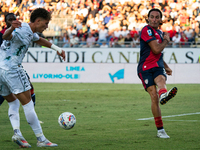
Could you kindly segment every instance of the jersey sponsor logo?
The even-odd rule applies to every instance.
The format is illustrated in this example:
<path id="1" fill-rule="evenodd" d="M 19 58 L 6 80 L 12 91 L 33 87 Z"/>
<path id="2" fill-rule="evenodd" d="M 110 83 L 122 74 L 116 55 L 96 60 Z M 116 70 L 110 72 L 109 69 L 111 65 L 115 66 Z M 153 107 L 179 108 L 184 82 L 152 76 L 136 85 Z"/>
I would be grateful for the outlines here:
<path id="1" fill-rule="evenodd" d="M 148 84 L 148 79 L 146 79 L 144 80 L 145 84 Z"/>
<path id="2" fill-rule="evenodd" d="M 151 36 L 152 36 L 152 32 L 149 28 L 149 30 L 147 30 L 148 35 Z"/>

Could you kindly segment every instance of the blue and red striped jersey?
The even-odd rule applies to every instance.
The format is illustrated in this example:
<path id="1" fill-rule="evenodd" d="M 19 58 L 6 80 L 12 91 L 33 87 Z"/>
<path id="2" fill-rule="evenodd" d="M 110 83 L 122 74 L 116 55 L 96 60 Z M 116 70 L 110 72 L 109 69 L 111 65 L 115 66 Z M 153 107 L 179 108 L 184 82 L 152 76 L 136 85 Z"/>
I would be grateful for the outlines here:
<path id="1" fill-rule="evenodd" d="M 151 48 L 148 44 L 150 42 L 154 40 L 157 40 L 158 43 L 162 43 L 163 39 L 163 32 L 160 30 L 156 30 L 151 27 L 152 26 L 147 25 L 141 30 L 140 41 L 140 59 L 138 65 L 138 73 L 155 67 L 164 67 L 163 58 L 163 53 L 158 54 L 154 54 Z"/>

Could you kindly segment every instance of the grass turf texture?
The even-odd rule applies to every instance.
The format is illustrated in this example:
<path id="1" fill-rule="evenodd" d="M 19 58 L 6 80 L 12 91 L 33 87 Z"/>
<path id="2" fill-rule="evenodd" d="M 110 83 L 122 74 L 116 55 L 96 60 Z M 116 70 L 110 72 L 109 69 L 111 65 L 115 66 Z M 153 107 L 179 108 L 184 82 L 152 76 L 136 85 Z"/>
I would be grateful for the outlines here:
<path id="1" fill-rule="evenodd" d="M 152 117 L 150 97 L 140 84 L 92 84 L 62 83 L 34 83 L 36 98 L 36 112 L 40 120 L 44 122 L 42 125 L 43 131 L 46 137 L 51 141 L 58 144 L 58 147 L 52 148 L 36 148 L 36 139 L 31 127 L 27 124 L 22 107 L 20 107 L 21 129 L 23 135 L 32 147 L 31 149 L 84 150 L 142 150 L 183 150 L 200 149 L 200 114 L 164 118 L 163 121 L 165 130 L 170 137 L 170 139 L 160 139 L 156 137 L 157 131 L 153 120 L 146 120 L 144 121 L 136 119 L 143 118 L 147 118 Z M 177 84 L 178 92 L 176 96 L 165 105 L 161 105 L 162 116 L 166 116 L 200 112 L 200 84 Z M 8 105 L 5 101 L 0 108 L 0 150 L 19 149 L 17 145 L 11 141 L 13 133 L 8 116 Z M 75 127 L 70 130 L 65 130 L 60 127 L 57 121 L 60 114 L 67 111 L 73 113 L 76 117 L 77 121 Z M 167 84 L 168 90 L 174 86 Z"/>

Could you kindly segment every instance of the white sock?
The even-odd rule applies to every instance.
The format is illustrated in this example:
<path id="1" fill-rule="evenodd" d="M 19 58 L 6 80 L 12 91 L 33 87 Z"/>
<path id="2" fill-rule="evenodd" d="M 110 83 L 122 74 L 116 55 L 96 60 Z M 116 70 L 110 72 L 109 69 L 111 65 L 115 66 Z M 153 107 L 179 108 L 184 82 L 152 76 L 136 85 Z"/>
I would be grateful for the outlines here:
<path id="1" fill-rule="evenodd" d="M 43 136 L 43 132 L 40 124 L 36 113 L 34 107 L 33 101 L 31 100 L 30 102 L 25 105 L 23 105 L 24 112 L 26 117 L 27 121 L 31 127 L 35 134 L 38 140 L 43 141 L 46 139 L 44 135 Z"/>
<path id="2" fill-rule="evenodd" d="M 18 99 L 16 99 L 16 100 L 12 102 L 8 102 L 9 106 L 8 113 L 9 118 L 14 131 L 14 133 L 18 134 L 18 135 L 22 136 L 20 129 L 20 122 L 19 111 L 20 103 Z"/>

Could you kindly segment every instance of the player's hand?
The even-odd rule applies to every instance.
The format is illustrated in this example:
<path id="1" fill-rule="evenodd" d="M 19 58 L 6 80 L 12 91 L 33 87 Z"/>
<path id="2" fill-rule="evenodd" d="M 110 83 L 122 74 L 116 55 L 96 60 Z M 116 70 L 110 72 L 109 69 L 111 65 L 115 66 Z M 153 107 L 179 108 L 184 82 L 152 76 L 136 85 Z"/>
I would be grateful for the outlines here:
<path id="1" fill-rule="evenodd" d="M 168 75 L 172 75 L 172 70 L 169 68 L 165 68 L 165 70 L 167 74 Z"/>
<path id="2" fill-rule="evenodd" d="M 164 34 L 163 40 L 164 39 L 166 39 L 168 42 L 169 44 L 170 40 L 169 34 Z"/>
<path id="3" fill-rule="evenodd" d="M 63 49 L 61 53 L 60 54 L 57 50 L 57 54 L 62 57 L 65 62 L 65 51 Z"/>
<path id="4" fill-rule="evenodd" d="M 17 28 L 21 27 L 21 22 L 17 20 L 13 20 L 15 21 L 12 21 L 12 26 L 13 28 Z"/>

